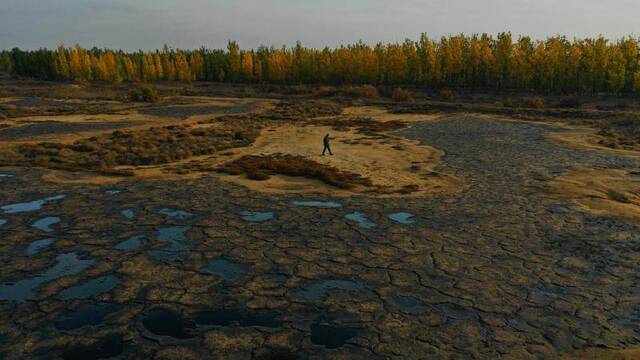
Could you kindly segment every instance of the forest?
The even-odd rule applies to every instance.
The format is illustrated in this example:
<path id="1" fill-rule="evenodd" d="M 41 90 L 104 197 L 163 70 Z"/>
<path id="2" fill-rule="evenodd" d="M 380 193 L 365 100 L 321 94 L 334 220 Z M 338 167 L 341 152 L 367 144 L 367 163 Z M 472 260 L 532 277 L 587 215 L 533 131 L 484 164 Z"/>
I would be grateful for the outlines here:
<path id="1" fill-rule="evenodd" d="M 544 40 L 534 40 L 526 35 L 515 38 L 510 32 L 496 35 L 453 35 L 434 40 L 424 34 L 416 41 L 408 39 L 401 43 L 380 43 L 372 47 L 362 42 L 339 47 L 318 49 L 305 47 L 299 43 L 294 47 L 261 47 L 249 50 L 241 49 L 237 42 L 230 41 L 226 49 L 178 50 L 165 46 L 162 50 L 129 52 L 118 50 L 61 46 L 54 50 L 48 49 L 24 51 L 17 48 L 0 52 L 0 71 L 43 80 L 105 82 L 203 81 L 238 83 L 293 84 L 362 84 L 422 87 L 428 89 L 460 89 L 466 91 L 494 91 L 515 90 L 565 94 L 591 94 L 600 93 L 627 94 L 640 93 L 640 39 L 628 37 L 614 41 L 602 37 L 570 40 L 561 36 L 550 37 Z"/>

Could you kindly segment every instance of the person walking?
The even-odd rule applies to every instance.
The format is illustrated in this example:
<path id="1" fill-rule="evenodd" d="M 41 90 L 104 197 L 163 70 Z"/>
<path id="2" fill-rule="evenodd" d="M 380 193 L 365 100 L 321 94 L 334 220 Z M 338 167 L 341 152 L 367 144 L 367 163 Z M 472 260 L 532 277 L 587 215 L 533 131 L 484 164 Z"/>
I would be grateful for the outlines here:
<path id="1" fill-rule="evenodd" d="M 330 135 L 328 134 L 326 134 L 323 140 L 324 150 L 323 148 L 322 156 L 324 156 L 326 151 L 328 150 L 329 154 L 332 156 L 333 154 L 330 147 Z"/>

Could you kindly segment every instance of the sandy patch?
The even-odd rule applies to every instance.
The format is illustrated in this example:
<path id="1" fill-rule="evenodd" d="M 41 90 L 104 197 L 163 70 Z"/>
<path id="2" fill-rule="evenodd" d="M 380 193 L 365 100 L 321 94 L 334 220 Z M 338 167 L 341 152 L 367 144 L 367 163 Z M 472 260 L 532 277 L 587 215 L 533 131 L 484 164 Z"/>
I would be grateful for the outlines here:
<path id="1" fill-rule="evenodd" d="M 231 150 L 232 155 L 207 157 L 206 159 L 192 159 L 182 164 L 195 163 L 200 167 L 213 168 L 246 155 L 288 154 L 302 156 L 321 164 L 331 166 L 343 171 L 355 173 L 369 179 L 377 186 L 388 188 L 390 193 L 408 185 L 418 186 L 419 190 L 411 195 L 430 193 L 447 193 L 461 190 L 463 185 L 462 181 L 446 174 L 435 171 L 445 153 L 440 150 L 401 138 L 375 139 L 358 134 L 354 131 L 337 131 L 325 126 L 298 126 L 288 124 L 264 129 L 254 144 L 250 147 Z M 355 192 L 366 192 L 367 189 L 340 190 L 317 180 L 277 175 L 268 180 L 262 181 L 250 180 L 243 176 L 222 175 L 223 179 L 245 186 L 253 190 L 270 193 L 329 192 L 335 195 L 351 195 Z M 331 134 L 334 156 L 322 156 L 322 139 L 325 133 Z M 145 169 L 144 175 L 158 176 L 161 172 Z"/>
<path id="2" fill-rule="evenodd" d="M 572 200 L 586 210 L 597 215 L 615 218 L 634 223 L 640 224 L 640 171 L 605 169 L 592 169 L 580 168 L 554 179 L 547 184 L 550 195 L 555 198 Z"/>
<path id="3" fill-rule="evenodd" d="M 42 176 L 43 180 L 54 183 L 65 184 L 75 184 L 98 185 L 114 184 L 126 179 L 113 176 L 103 176 L 85 172 L 63 172 L 50 170 L 52 171 Z"/>

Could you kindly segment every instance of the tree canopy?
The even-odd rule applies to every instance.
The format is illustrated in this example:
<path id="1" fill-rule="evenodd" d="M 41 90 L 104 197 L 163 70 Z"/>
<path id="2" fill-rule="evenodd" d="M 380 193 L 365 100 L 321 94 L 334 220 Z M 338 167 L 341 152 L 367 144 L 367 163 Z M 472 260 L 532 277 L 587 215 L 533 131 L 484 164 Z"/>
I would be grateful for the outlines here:
<path id="1" fill-rule="evenodd" d="M 105 49 L 76 47 L 25 51 L 17 49 L 0 51 L 0 71 L 46 80 L 77 80 L 103 82 L 204 81 L 249 83 L 298 84 L 334 84 L 411 85 L 434 89 L 451 88 L 474 90 L 527 90 L 558 93 L 640 93 L 640 41 L 632 37 L 611 41 L 602 37 L 570 40 L 560 36 L 550 37 L 544 40 L 535 40 L 525 36 L 514 39 L 509 32 L 496 35 L 454 35 L 435 40 L 423 34 L 418 41 L 408 40 L 401 43 L 382 43 L 372 46 L 360 42 L 335 48 L 313 49 L 298 44 L 292 48 L 261 47 L 257 49 L 244 50 L 235 41 L 230 41 L 226 49 L 175 50 L 165 46 L 162 50 L 130 52 Z"/>

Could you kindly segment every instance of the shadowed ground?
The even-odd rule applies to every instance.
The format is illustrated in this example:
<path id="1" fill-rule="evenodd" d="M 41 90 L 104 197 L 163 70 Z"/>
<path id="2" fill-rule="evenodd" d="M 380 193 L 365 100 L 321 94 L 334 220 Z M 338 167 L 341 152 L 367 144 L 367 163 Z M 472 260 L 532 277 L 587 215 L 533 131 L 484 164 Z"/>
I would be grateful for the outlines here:
<path id="1" fill-rule="evenodd" d="M 639 228 L 624 222 L 590 215 L 568 202 L 550 199 L 539 189 L 544 182 L 577 166 L 613 168 L 640 167 L 640 160 L 562 146 L 545 140 L 545 132 L 558 130 L 548 126 L 453 116 L 438 122 L 418 123 L 398 134 L 445 151 L 443 170 L 462 178 L 468 187 L 464 192 L 412 198 L 327 198 L 327 194 L 291 195 L 261 194 L 211 178 L 188 180 L 119 183 L 116 188 L 42 183 L 39 170 L 2 170 L 17 176 L 0 178 L 0 206 L 67 194 L 66 198 L 45 203 L 39 211 L 0 215 L 7 223 L 0 226 L 0 260 L 4 264 L 2 282 L 15 282 L 54 267 L 57 254 L 74 253 L 97 262 L 81 274 L 53 279 L 40 288 L 37 301 L 13 303 L 0 300 L 0 349 L 10 358 L 72 356 L 88 349 L 101 350 L 98 355 L 169 358 L 210 356 L 246 358 L 285 356 L 347 358 L 550 358 L 589 347 L 634 348 L 640 343 L 640 290 L 637 285 Z M 83 306 L 105 305 L 104 318 L 87 320 L 74 330 L 60 330 L 51 324 L 85 314 Z M 41 234 L 30 225 L 47 216 L 61 217 L 53 233 Z M 55 243 L 34 256 L 22 255 L 32 240 L 55 238 Z M 127 252 L 116 248 L 119 243 L 140 235 L 135 247 Z M 60 292 L 65 294 L 88 293 L 87 298 L 60 300 Z M 259 221 L 245 214 L 269 214 Z M 101 277 L 112 282 L 95 282 Z"/>

